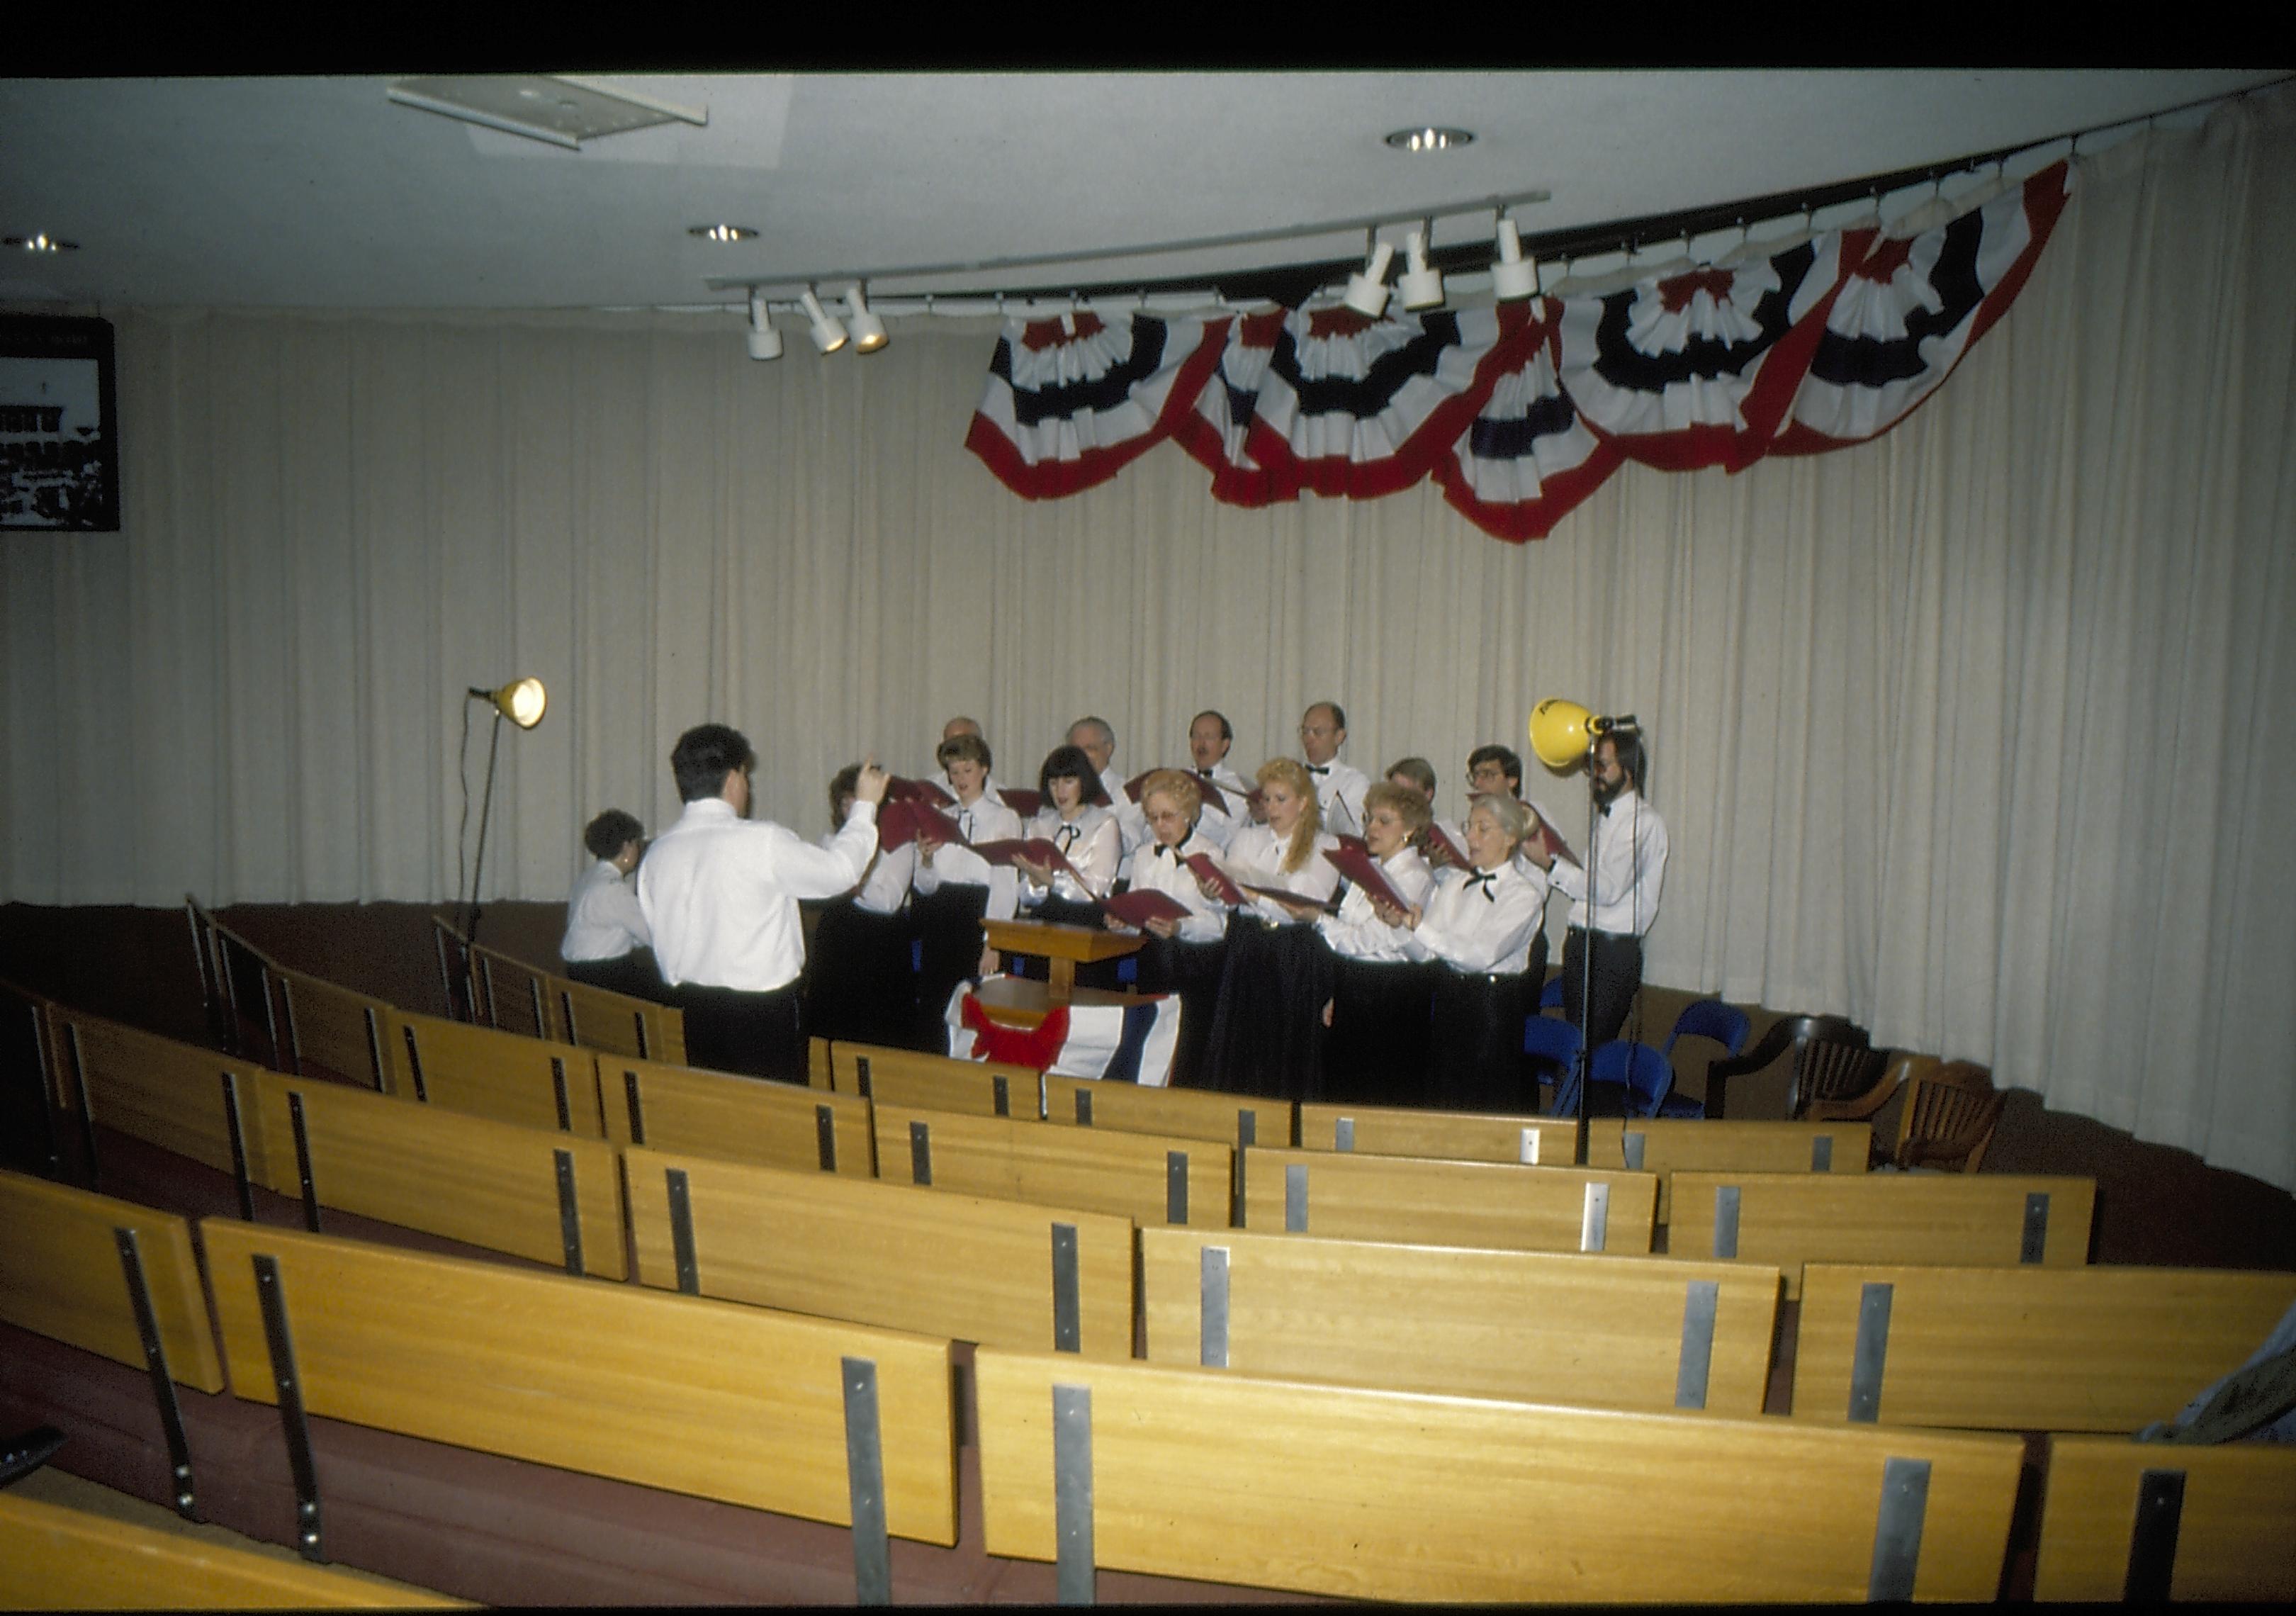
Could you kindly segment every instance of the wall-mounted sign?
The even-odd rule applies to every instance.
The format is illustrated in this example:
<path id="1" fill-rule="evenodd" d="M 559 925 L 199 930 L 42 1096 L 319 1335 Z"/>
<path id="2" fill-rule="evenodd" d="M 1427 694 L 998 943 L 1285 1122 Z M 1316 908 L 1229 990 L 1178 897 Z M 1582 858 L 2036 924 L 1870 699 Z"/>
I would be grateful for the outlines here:
<path id="1" fill-rule="evenodd" d="M 116 532 L 119 529 L 119 444 L 115 404 L 112 327 L 103 319 L 0 316 L 0 529 Z"/>

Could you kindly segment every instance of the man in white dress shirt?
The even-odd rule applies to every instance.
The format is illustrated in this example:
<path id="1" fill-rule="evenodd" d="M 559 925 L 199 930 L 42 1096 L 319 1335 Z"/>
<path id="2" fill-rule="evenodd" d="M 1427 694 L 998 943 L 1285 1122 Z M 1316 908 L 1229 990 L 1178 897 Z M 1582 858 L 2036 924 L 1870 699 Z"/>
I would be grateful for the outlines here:
<path id="1" fill-rule="evenodd" d="M 688 1060 L 693 1065 L 800 1082 L 806 1076 L 798 990 L 806 955 L 797 899 L 840 896 L 862 879 L 876 845 L 876 811 L 889 776 L 870 759 L 858 771 L 854 805 L 828 847 L 815 846 L 777 824 L 748 821 L 754 753 L 740 731 L 709 723 L 682 734 L 670 758 L 685 812 L 650 848 L 639 873 L 639 903 L 652 933 L 659 969 L 685 1014 Z"/>
<path id="2" fill-rule="evenodd" d="M 1127 799 L 1125 777 L 1111 766 L 1116 742 L 1112 727 L 1103 718 L 1088 716 L 1073 723 L 1066 734 L 1067 742 L 1083 751 L 1096 772 L 1109 808 L 1117 818 L 1120 841 L 1119 869 L 1128 869 L 1132 853 L 1151 836 L 1139 804 Z"/>
<path id="3" fill-rule="evenodd" d="M 594 861 L 572 888 L 560 953 L 571 980 L 612 991 L 643 997 L 660 997 L 662 986 L 651 959 L 651 932 L 628 878 L 638 864 L 643 848 L 644 825 L 627 811 L 610 808 L 586 826 L 584 842 Z"/>
<path id="4" fill-rule="evenodd" d="M 1566 1021 L 1584 1028 L 1588 1049 L 1618 1037 L 1642 979 L 1642 939 L 1655 919 L 1668 850 L 1664 823 L 1639 792 L 1648 763 L 1639 732 L 1620 729 L 1600 735 L 1588 762 L 1588 782 L 1598 813 L 1583 868 L 1553 857 L 1535 838 L 1523 849 L 1532 861 L 1547 871 L 1552 886 L 1571 898 L 1562 976 Z M 1591 934 L 1591 1005 L 1580 1005 Z M 1590 871 L 1594 907 L 1589 913 Z"/>
<path id="5" fill-rule="evenodd" d="M 1299 736 L 1308 773 L 1315 785 L 1326 832 L 1360 837 L 1364 822 L 1364 797 L 1370 783 L 1365 773 L 1336 759 L 1338 751 L 1347 740 L 1345 712 L 1336 702 L 1318 701 L 1306 709 L 1299 727 Z"/>
<path id="6" fill-rule="evenodd" d="M 1204 800 L 1197 822 L 1197 833 L 1224 850 L 1237 829 L 1251 821 L 1243 800 L 1254 787 L 1224 762 L 1233 744 L 1233 728 L 1222 712 L 1208 709 L 1193 718 L 1188 734 L 1193 776 L 1219 789 L 1226 804 L 1225 811 Z"/>

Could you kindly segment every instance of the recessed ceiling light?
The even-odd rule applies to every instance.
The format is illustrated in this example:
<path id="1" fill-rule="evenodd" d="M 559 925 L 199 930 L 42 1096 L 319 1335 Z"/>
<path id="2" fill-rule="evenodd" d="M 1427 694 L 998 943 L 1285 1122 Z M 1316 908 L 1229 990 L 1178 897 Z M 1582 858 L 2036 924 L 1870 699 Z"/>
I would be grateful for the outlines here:
<path id="1" fill-rule="evenodd" d="M 1394 131 L 1384 137 L 1385 143 L 1395 149 L 1416 152 L 1442 150 L 1471 144 L 1476 137 L 1472 131 L 1427 126 Z"/>
<path id="2" fill-rule="evenodd" d="M 29 236 L 9 236 L 0 239 L 0 246 L 37 252 L 56 252 L 78 250 L 79 243 L 39 233 Z"/>
<path id="3" fill-rule="evenodd" d="M 700 225 L 688 227 L 688 235 L 716 242 L 729 243 L 754 238 L 760 233 L 756 227 L 720 223 L 709 225 Z"/>

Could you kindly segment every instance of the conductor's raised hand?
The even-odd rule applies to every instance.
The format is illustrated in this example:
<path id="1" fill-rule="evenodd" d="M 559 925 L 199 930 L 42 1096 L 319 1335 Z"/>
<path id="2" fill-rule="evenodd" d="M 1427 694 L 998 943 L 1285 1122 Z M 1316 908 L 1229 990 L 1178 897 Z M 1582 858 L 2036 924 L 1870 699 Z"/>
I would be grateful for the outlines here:
<path id="1" fill-rule="evenodd" d="M 882 804 L 890 781 L 890 774 L 876 764 L 873 757 L 864 760 L 856 782 L 855 795 L 857 800 L 874 804 Z"/>

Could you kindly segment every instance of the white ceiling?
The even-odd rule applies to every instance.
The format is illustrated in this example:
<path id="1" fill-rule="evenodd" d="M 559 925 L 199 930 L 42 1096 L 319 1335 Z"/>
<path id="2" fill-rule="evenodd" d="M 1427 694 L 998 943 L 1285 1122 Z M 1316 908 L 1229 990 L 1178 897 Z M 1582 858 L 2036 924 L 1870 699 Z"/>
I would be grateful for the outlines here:
<path id="1" fill-rule="evenodd" d="M 2280 70 L 2046 71 L 1924 70 L 1337 74 L 615 76 L 605 81 L 709 111 L 706 128 L 676 124 L 602 138 L 578 153 L 390 103 L 382 78 L 0 81 L 0 235 L 43 232 L 80 242 L 78 252 L 0 260 L 0 301 L 86 305 L 558 308 L 738 304 L 709 277 L 875 274 L 872 290 L 892 293 L 1202 275 L 1360 252 L 1360 226 L 1296 242 L 1046 269 L 894 278 L 892 268 L 1177 241 L 1376 216 L 1402 225 L 1447 206 L 1545 188 L 1552 200 L 1517 210 L 1526 235 L 1680 210 L 1943 162 L 2136 118 L 2284 78 Z M 1389 130 L 1428 123 L 1465 127 L 1478 136 L 1465 150 L 1414 157 L 1382 144 Z M 758 240 L 724 247 L 692 239 L 687 226 L 721 221 L 758 226 Z M 1488 208 L 1438 226 L 1437 242 L 1490 235 Z"/>

